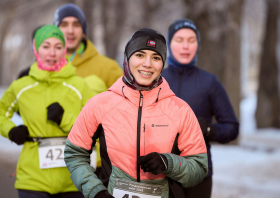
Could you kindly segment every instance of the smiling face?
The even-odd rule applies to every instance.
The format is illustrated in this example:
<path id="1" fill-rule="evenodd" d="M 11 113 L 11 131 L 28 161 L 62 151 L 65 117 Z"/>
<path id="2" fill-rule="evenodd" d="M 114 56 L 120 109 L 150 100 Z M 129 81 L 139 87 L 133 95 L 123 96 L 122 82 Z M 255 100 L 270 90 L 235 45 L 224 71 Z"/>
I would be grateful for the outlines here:
<path id="1" fill-rule="evenodd" d="M 186 64 L 190 63 L 196 54 L 198 46 L 198 43 L 196 34 L 193 30 L 184 28 L 179 30 L 174 34 L 174 35 L 171 41 L 170 46 L 170 47 L 172 54 L 177 61 L 182 64 Z"/>
<path id="2" fill-rule="evenodd" d="M 85 34 L 83 33 L 83 29 L 81 24 L 77 18 L 75 17 L 70 16 L 62 19 L 61 23 L 59 25 L 60 30 L 62 31 L 64 35 L 67 42 L 67 55 L 71 55 L 72 54 L 77 50 L 80 45 L 81 40 L 85 37 Z"/>
<path id="3" fill-rule="evenodd" d="M 136 52 L 130 57 L 128 62 L 131 72 L 138 84 L 146 86 L 150 85 L 160 74 L 162 70 L 163 66 L 163 61 L 161 57 L 157 52 L 149 50 L 140 50 Z"/>
<path id="4" fill-rule="evenodd" d="M 38 54 L 43 63 L 47 66 L 50 67 L 54 66 L 57 62 L 59 62 L 62 57 L 63 57 L 64 51 L 64 47 L 62 43 L 59 39 L 53 37 L 45 40 L 43 42 L 38 49 Z"/>

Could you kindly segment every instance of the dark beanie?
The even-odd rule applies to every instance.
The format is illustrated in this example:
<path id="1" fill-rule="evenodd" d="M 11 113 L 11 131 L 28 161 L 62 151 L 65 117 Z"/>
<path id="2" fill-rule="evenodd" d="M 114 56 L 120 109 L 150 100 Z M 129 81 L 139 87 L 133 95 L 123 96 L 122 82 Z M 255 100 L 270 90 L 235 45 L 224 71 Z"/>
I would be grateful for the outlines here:
<path id="1" fill-rule="evenodd" d="M 168 37 L 169 45 L 175 33 L 179 30 L 185 28 L 191 29 L 196 33 L 197 37 L 198 43 L 200 43 L 200 39 L 199 30 L 198 32 L 197 28 L 192 20 L 186 19 L 183 18 L 183 19 L 176 20 L 175 22 L 170 25 L 168 32 Z"/>
<path id="2" fill-rule="evenodd" d="M 73 4 L 69 3 L 70 4 L 66 4 L 60 7 L 55 11 L 54 18 L 54 25 L 58 27 L 60 24 L 63 18 L 67 17 L 72 16 L 77 18 L 81 24 L 83 29 L 83 31 L 86 35 L 86 21 L 85 16 L 82 10 L 77 6 Z"/>
<path id="3" fill-rule="evenodd" d="M 156 52 L 161 56 L 163 63 L 163 65 L 162 70 L 163 68 L 165 63 L 166 57 L 167 52 L 166 41 L 164 36 L 158 32 L 154 30 L 146 28 L 143 28 L 133 33 L 133 34 L 129 40 L 125 48 L 125 55 L 124 59 L 123 68 L 124 73 L 123 80 L 127 86 L 128 85 L 131 88 L 135 90 L 143 90 L 148 91 L 160 85 L 163 81 L 161 75 L 158 76 L 151 84 L 147 86 L 139 84 L 136 80 L 132 74 L 128 64 L 129 58 L 136 52 L 140 50 L 151 50 Z"/>
<path id="4" fill-rule="evenodd" d="M 167 59 L 167 64 L 175 67 L 196 66 L 197 60 L 198 48 L 196 54 L 189 64 L 182 64 L 177 61 L 174 57 L 171 50 L 170 45 L 172 39 L 175 33 L 179 30 L 185 28 L 190 29 L 194 31 L 197 37 L 198 45 L 200 44 L 200 35 L 198 30 L 193 21 L 184 18 L 182 19 L 176 20 L 175 22 L 171 24 L 168 30 L 167 37 L 167 44 L 169 52 L 169 56 Z"/>
<path id="5" fill-rule="evenodd" d="M 131 56 L 131 55 L 140 50 L 151 50 L 156 52 L 161 56 L 163 61 L 163 66 L 165 63 L 167 52 L 166 41 L 164 36 L 158 32 L 154 30 L 146 28 L 144 28 L 137 31 L 132 35 L 127 44 L 125 48 L 125 53 L 128 61 Z"/>

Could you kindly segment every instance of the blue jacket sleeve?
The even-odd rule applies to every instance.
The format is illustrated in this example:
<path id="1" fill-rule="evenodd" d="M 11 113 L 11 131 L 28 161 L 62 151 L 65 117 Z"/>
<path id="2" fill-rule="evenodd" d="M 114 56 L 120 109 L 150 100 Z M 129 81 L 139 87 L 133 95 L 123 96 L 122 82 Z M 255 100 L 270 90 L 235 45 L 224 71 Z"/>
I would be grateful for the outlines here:
<path id="1" fill-rule="evenodd" d="M 233 108 L 231 104 L 228 96 L 224 88 L 217 78 L 215 76 L 215 78 L 212 83 L 211 97 L 211 102 L 213 110 L 213 113 L 217 121 L 217 123 L 213 124 L 216 129 L 216 134 L 213 140 L 214 141 L 216 141 L 220 143 L 227 143 L 237 138 L 239 131 L 239 124 L 234 112 Z"/>

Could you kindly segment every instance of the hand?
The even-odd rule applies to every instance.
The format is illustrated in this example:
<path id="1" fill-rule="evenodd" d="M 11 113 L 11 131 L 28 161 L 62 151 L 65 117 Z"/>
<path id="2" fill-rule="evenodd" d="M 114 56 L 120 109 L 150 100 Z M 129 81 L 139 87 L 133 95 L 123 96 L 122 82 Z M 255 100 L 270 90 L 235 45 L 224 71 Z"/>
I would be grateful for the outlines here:
<path id="1" fill-rule="evenodd" d="M 96 194 L 95 198 L 114 198 L 111 194 L 107 193 L 109 192 L 105 190 L 103 191 L 102 191 Z"/>
<path id="2" fill-rule="evenodd" d="M 145 156 L 140 156 L 140 158 L 139 163 L 144 172 L 148 172 L 152 174 L 157 175 L 164 172 L 168 168 L 168 164 L 167 160 L 165 156 L 161 154 L 156 152 L 153 152 Z"/>
<path id="3" fill-rule="evenodd" d="M 206 141 L 213 140 L 216 134 L 216 128 L 212 125 L 207 123 L 204 118 L 199 117 L 198 120 L 199 124 L 203 134 L 204 138 Z"/>
<path id="4" fill-rule="evenodd" d="M 64 110 L 58 102 L 56 102 L 52 104 L 47 107 L 48 111 L 47 114 L 47 119 L 56 123 L 59 125 L 60 125 L 64 111 Z"/>
<path id="5" fill-rule="evenodd" d="M 15 127 L 10 130 L 9 135 L 10 140 L 14 142 L 19 145 L 21 145 L 26 141 L 27 141 L 29 134 L 28 128 L 24 125 L 20 125 L 20 126 Z"/>

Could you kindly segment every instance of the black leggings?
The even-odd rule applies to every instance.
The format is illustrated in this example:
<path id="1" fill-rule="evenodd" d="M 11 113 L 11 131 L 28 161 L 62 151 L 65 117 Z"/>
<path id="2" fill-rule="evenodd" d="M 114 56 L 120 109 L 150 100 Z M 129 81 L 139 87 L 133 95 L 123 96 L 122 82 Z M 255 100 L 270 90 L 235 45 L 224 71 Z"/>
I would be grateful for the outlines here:
<path id="1" fill-rule="evenodd" d="M 23 190 L 18 190 L 18 192 L 19 198 L 84 198 L 83 194 L 80 192 L 67 192 L 63 193 L 53 194 L 52 195 L 46 192 L 35 191 Z"/>
<path id="2" fill-rule="evenodd" d="M 185 190 L 186 198 L 209 198 L 211 197 L 212 183 L 212 177 L 206 177 L 202 182 L 197 185 L 193 187 L 184 189 Z"/>

